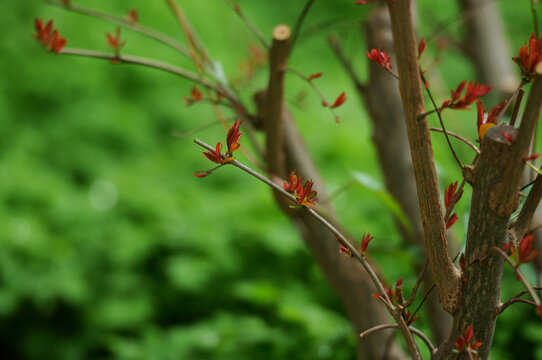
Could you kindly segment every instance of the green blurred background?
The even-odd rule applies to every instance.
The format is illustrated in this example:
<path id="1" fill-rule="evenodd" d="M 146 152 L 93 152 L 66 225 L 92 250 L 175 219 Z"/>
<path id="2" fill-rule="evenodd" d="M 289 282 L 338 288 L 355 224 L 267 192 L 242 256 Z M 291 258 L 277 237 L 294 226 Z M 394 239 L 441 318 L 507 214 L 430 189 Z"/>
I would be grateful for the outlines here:
<path id="1" fill-rule="evenodd" d="M 0 359 L 272 359 L 353 359 L 356 340 L 339 302 L 288 219 L 277 210 L 267 187 L 229 166 L 202 180 L 191 175 L 210 166 L 192 140 L 193 135 L 174 136 L 216 121 L 210 106 L 201 103 L 187 108 L 182 99 L 188 95 L 193 84 L 160 71 L 47 53 L 32 39 L 34 18 L 54 19 L 55 25 L 68 40 L 68 46 L 108 51 L 104 36 L 116 26 L 33 1 L 3 2 L 0 20 L 5 30 L 0 42 L 0 210 Z M 353 171 L 361 171 L 380 181 L 367 115 L 355 94 L 352 85 L 328 47 L 325 36 L 332 32 L 340 37 L 362 78 L 366 77 L 365 47 L 359 25 L 371 7 L 354 6 L 352 0 L 319 0 L 306 20 L 305 30 L 317 25 L 318 31 L 300 37 L 290 65 L 306 74 L 325 72 L 317 84 L 330 100 L 345 90 L 350 100 L 338 110 L 343 123 L 337 125 L 308 87 L 296 78 L 288 78 L 287 93 L 296 119 L 331 192 L 351 182 Z M 377 236 L 371 248 L 389 282 L 403 276 L 407 288 L 417 279 L 411 268 L 421 261 L 419 251 L 401 243 L 386 205 L 364 187 L 353 187 L 334 196 L 334 205 L 351 232 L 359 236 L 366 230 Z M 249 46 L 257 42 L 236 15 L 220 0 L 181 1 L 183 8 L 215 60 L 219 60 L 229 78 L 238 80 L 240 94 L 248 103 L 253 92 L 266 86 L 265 66 L 249 81 L 243 80 L 242 63 L 250 57 Z M 507 310 L 499 321 L 494 343 L 494 359 L 542 358 L 542 323 L 532 319 L 533 310 L 520 305 Z M 184 42 L 180 29 L 164 1 L 86 1 L 74 2 L 120 16 L 137 7 L 141 24 L 153 26 Z M 244 13 L 267 35 L 278 22 L 293 25 L 305 2 L 239 0 Z M 529 2 L 501 1 L 501 6 L 513 49 L 519 49 L 532 30 Z M 152 57 L 191 69 L 190 61 L 171 50 L 130 31 L 123 31 L 126 53 Z M 475 78 L 473 68 L 459 52 L 451 48 L 441 55 L 441 99 L 462 80 Z M 420 35 L 430 34 L 440 21 L 458 17 L 454 4 L 420 1 Z M 442 188 L 460 176 L 439 135 L 434 137 Z M 475 139 L 475 113 L 449 114 L 450 128 Z M 223 139 L 224 130 L 216 124 L 194 134 L 210 144 Z M 522 290 L 507 270 L 503 290 L 503 299 Z M 444 28 L 445 35 L 457 36 L 464 33 L 458 21 Z M 465 235 L 465 217 L 461 218 L 455 229 L 458 240 Z M 472 159 L 472 153 L 458 145 L 461 157 Z M 423 313 L 416 326 L 426 329 Z M 464 199 L 460 209 L 465 215 L 468 205 Z"/>

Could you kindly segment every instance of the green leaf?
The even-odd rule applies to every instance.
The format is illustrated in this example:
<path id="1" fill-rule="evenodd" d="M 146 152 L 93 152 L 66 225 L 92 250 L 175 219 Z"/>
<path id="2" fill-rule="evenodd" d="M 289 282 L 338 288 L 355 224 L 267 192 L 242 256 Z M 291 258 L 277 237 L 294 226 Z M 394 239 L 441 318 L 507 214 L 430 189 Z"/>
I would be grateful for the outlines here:
<path id="1" fill-rule="evenodd" d="M 364 188 L 368 190 L 373 194 L 377 196 L 386 207 L 409 233 L 411 235 L 413 232 L 412 224 L 400 206 L 390 193 L 385 190 L 381 183 L 366 173 L 355 171 L 352 174 L 356 184 L 360 185 Z"/>

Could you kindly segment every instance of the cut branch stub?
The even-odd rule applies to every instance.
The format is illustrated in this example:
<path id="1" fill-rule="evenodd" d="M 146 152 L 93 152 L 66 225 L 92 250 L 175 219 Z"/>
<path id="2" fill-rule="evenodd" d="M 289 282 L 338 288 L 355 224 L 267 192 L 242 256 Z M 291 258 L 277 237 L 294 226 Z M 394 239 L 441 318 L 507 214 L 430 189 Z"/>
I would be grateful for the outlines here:
<path id="1" fill-rule="evenodd" d="M 287 172 L 285 161 L 283 125 L 282 123 L 284 83 L 285 75 L 290 47 L 290 28 L 286 25 L 277 25 L 273 31 L 273 41 L 269 53 L 270 65 L 269 80 L 267 92 L 267 101 L 265 114 L 266 150 L 267 162 L 269 173 L 277 176 L 281 178 L 286 178 Z"/>

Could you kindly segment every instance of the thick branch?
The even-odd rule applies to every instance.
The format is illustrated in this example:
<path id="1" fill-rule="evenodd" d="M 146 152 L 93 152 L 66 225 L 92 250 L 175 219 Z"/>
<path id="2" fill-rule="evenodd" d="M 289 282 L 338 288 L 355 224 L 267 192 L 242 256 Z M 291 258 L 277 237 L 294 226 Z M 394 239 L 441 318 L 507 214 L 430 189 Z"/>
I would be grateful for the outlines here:
<path id="1" fill-rule="evenodd" d="M 235 96 L 225 89 L 202 78 L 198 75 L 182 68 L 166 63 L 147 58 L 128 55 L 118 55 L 89 50 L 70 48 L 65 48 L 59 53 L 63 55 L 71 55 L 88 57 L 109 60 L 116 63 L 123 64 L 123 63 L 139 65 L 165 71 L 169 73 L 186 79 L 199 84 L 222 95 L 229 100 L 235 105 L 241 105 Z"/>
<path id="2" fill-rule="evenodd" d="M 491 345 L 499 303 L 499 295 L 503 270 L 503 259 L 490 251 L 493 247 L 501 248 L 506 236 L 510 214 L 502 215 L 496 212 L 491 200 L 492 196 L 501 183 L 509 181 L 510 173 L 509 168 L 513 153 L 513 145 L 506 141 L 506 136 L 516 136 L 516 129 L 508 126 L 496 126 L 486 133 L 481 149 L 481 153 L 474 171 L 473 193 L 472 197 L 465 254 L 468 270 L 464 273 L 462 297 L 454 315 L 454 323 L 452 331 L 448 339 L 439 349 L 437 358 L 448 358 L 454 346 L 455 338 L 461 335 L 468 326 L 473 325 L 477 340 L 483 341 L 478 353 L 481 359 L 487 358 Z M 520 173 L 515 180 L 519 182 Z"/>
<path id="3" fill-rule="evenodd" d="M 459 273 L 453 264 L 449 256 L 444 222 L 440 202 L 440 198 L 431 142 L 427 120 L 422 115 L 425 111 L 424 102 L 417 60 L 417 53 L 410 13 L 410 1 L 391 1 L 389 6 L 392 23 L 392 30 L 399 74 L 399 85 L 414 169 L 427 251 L 440 299 L 444 309 L 451 313 L 455 307 L 459 290 Z"/>
<path id="4" fill-rule="evenodd" d="M 508 215 L 512 213 L 518 207 L 519 203 L 518 193 L 520 185 L 521 175 L 525 167 L 525 159 L 528 155 L 533 136 L 540 114 L 542 103 L 542 75 L 537 75 L 533 82 L 519 129 L 513 145 L 511 157 L 507 170 L 509 174 L 504 181 L 500 182 L 491 195 L 492 208 L 501 216 Z"/>
<path id="5" fill-rule="evenodd" d="M 67 5 L 59 1 L 49 0 L 44 0 L 46 3 L 64 8 L 64 9 L 99 19 L 124 27 L 158 41 L 178 51 L 186 57 L 190 57 L 190 53 L 188 49 L 174 39 L 153 29 L 138 24 L 134 24 L 127 20 L 104 13 L 103 13 L 77 5 L 71 4 Z"/>

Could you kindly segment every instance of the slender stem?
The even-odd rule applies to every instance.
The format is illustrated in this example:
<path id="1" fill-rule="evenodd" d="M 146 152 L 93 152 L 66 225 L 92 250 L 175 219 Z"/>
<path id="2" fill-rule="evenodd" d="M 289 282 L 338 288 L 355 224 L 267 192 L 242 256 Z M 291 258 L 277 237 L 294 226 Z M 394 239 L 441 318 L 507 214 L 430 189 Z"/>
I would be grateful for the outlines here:
<path id="1" fill-rule="evenodd" d="M 432 291 L 436 288 L 436 284 L 433 284 L 426 292 L 420 303 L 414 311 L 411 316 L 414 317 L 421 308 L 428 298 Z"/>
<path id="2" fill-rule="evenodd" d="M 171 9 L 179 23 L 186 37 L 189 46 L 189 50 L 190 56 L 200 73 L 204 73 L 204 70 L 202 62 L 202 56 L 204 60 L 207 57 L 205 57 L 201 48 L 198 49 L 194 35 L 184 14 L 179 6 L 175 0 L 166 0 Z"/>
<path id="3" fill-rule="evenodd" d="M 519 269 L 510 259 L 506 253 L 501 249 L 493 246 L 490 250 L 496 252 L 503 257 L 504 260 L 511 266 L 517 277 L 523 284 L 531 296 L 536 306 L 541 305 L 541 301 L 534 289 L 529 283 L 523 274 Z"/>
<path id="4" fill-rule="evenodd" d="M 125 63 L 139 65 L 152 68 L 159 69 L 186 79 L 199 84 L 222 95 L 230 101 L 231 101 L 234 106 L 240 105 L 239 100 L 232 94 L 220 86 L 209 82 L 194 73 L 179 67 L 166 63 L 147 58 L 128 55 L 116 55 L 107 53 L 83 49 L 69 48 L 65 48 L 59 53 L 63 55 L 71 55 L 88 57 L 109 60 L 121 64 Z"/>
<path id="5" fill-rule="evenodd" d="M 265 49 L 269 50 L 270 46 L 266 39 L 262 33 L 244 14 L 241 10 L 240 6 L 237 4 L 233 4 L 231 1 L 227 0 L 223 0 L 227 5 L 229 7 L 236 12 L 236 13 L 239 17 L 249 28 L 254 35 L 258 40 L 264 47 Z"/>
<path id="6" fill-rule="evenodd" d="M 534 134 L 542 108 L 542 75 L 536 75 L 533 80 L 522 119 L 513 144 L 511 148 L 512 152 L 508 161 L 509 166 L 507 168 L 506 177 L 494 186 L 492 190 L 496 195 L 493 200 L 494 205 L 492 206 L 498 215 L 509 215 L 515 211 L 518 205 L 517 193 L 520 186 L 521 177 L 525 168 L 525 163 L 524 159 L 528 156 Z"/>
<path id="7" fill-rule="evenodd" d="M 536 8 L 538 0 L 531 0 L 531 10 L 533 18 L 533 20 L 534 32 L 537 39 L 539 38 L 539 29 L 537 12 L 537 8 Z"/>
<path id="8" fill-rule="evenodd" d="M 512 225 L 510 231 L 513 237 L 513 243 L 517 244 L 521 238 L 522 239 L 527 231 L 529 225 L 542 199 L 542 176 L 538 174 L 523 206 L 521 210 L 518 215 L 518 219 Z"/>
<path id="9" fill-rule="evenodd" d="M 291 41 L 291 45 L 292 49 L 293 49 L 299 35 L 303 22 L 315 0 L 308 0 L 305 5 L 297 20 L 293 29 Z"/>
<path id="10" fill-rule="evenodd" d="M 455 151 L 452 145 L 444 124 L 441 114 L 441 112 L 434 99 L 431 92 L 426 84 L 428 83 L 425 77 L 421 68 L 420 69 L 420 76 L 422 80 L 424 87 L 437 114 L 441 127 L 442 131 L 444 134 L 447 142 L 454 157 L 456 161 L 462 170 L 464 166 Z"/>
<path id="11" fill-rule="evenodd" d="M 510 124 L 511 126 L 515 126 L 521 103 L 521 101 L 526 90 L 520 89 L 518 93 L 517 97 L 513 111 L 512 115 L 510 119 Z"/>
<path id="12" fill-rule="evenodd" d="M 521 298 L 517 298 L 515 297 L 511 299 L 504 303 L 500 306 L 499 307 L 497 311 L 498 314 L 502 313 L 505 309 L 514 303 L 525 303 L 533 306 L 537 306 L 536 305 L 533 301 Z"/>
<path id="13" fill-rule="evenodd" d="M 429 349 L 432 355 L 434 353 L 436 349 L 434 345 L 433 345 L 428 337 L 421 331 L 411 326 L 410 325 L 409 330 L 413 333 L 422 339 Z M 398 328 L 398 324 L 382 324 L 373 327 L 367 330 L 366 330 L 360 334 L 360 338 L 363 338 L 370 334 L 378 331 L 387 329 L 392 328 Z"/>
<path id="14" fill-rule="evenodd" d="M 401 310 L 391 304 L 388 300 L 386 292 L 380 280 L 368 261 L 337 228 L 333 226 L 330 222 L 317 212 L 310 207 L 304 206 L 301 207 L 317 220 L 341 241 L 345 245 L 352 255 L 363 267 L 367 272 L 373 283 L 377 289 L 380 295 L 380 299 L 386 306 L 390 314 L 395 320 L 405 339 L 413 357 L 416 359 L 421 359 L 419 351 L 408 326 L 401 315 Z M 284 190 L 281 186 L 236 160 L 233 160 L 228 163 L 242 170 L 266 184 L 287 198 L 295 204 L 298 205 L 295 197 Z M 194 139 L 195 143 L 213 153 L 216 153 L 214 148 L 198 139 Z M 220 155 L 225 158 L 223 154 Z"/>
<path id="15" fill-rule="evenodd" d="M 520 105 L 524 90 L 522 90 L 522 87 L 526 84 L 525 80 L 522 79 L 519 84 L 515 91 L 512 94 L 506 102 L 505 106 L 504 107 L 499 114 L 497 118 L 497 124 L 501 120 L 503 116 L 506 112 L 514 99 L 521 93 L 521 97 L 515 102 L 515 106 L 517 106 L 519 111 L 519 105 Z M 516 118 L 511 118 L 510 125 L 513 126 L 515 125 Z"/>
<path id="16" fill-rule="evenodd" d="M 474 150 L 477 154 L 478 155 L 480 154 L 480 150 L 471 142 L 465 138 L 458 134 L 451 132 L 451 131 L 439 128 L 431 127 L 430 130 L 436 132 L 445 133 L 452 137 L 453 137 L 461 141 L 467 145 Z"/>
<path id="17" fill-rule="evenodd" d="M 44 0 L 44 2 L 54 6 L 64 8 L 65 10 L 74 12 L 103 20 L 129 29 L 133 31 L 141 34 L 158 41 L 178 51 L 185 56 L 190 58 L 190 53 L 187 48 L 172 38 L 162 33 L 147 27 L 138 24 L 134 24 L 127 20 L 77 5 L 70 4 L 68 5 L 62 2 L 53 0 Z"/>
<path id="18" fill-rule="evenodd" d="M 355 83 L 356 88 L 363 92 L 365 91 L 366 87 L 359 78 L 355 72 L 351 62 L 348 59 L 346 55 L 343 50 L 339 40 L 334 36 L 329 36 L 328 41 L 331 47 L 348 74 L 350 79 Z"/>
<path id="19" fill-rule="evenodd" d="M 320 99 L 324 105 L 329 103 L 321 92 L 314 84 L 311 80 L 300 72 L 294 69 L 289 68 L 286 71 L 295 75 L 302 79 L 304 81 L 308 83 Z M 339 123 L 339 117 L 335 111 L 334 110 L 334 109 L 329 106 L 326 107 L 331 111 L 337 123 L 338 121 Z"/>
<path id="20" fill-rule="evenodd" d="M 417 291 L 423 280 L 424 275 L 429 263 L 428 257 L 424 264 L 416 282 L 414 288 L 413 286 L 412 292 L 410 297 L 402 306 L 405 308 L 409 307 L 414 301 L 416 297 Z"/>

